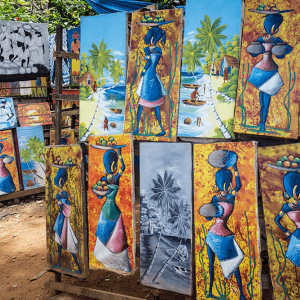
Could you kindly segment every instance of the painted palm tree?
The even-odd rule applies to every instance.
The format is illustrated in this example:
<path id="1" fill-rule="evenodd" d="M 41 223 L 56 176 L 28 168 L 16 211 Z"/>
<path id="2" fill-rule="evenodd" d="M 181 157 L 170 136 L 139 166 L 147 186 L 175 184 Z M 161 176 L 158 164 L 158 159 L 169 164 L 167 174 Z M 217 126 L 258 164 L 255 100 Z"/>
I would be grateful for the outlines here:
<path id="1" fill-rule="evenodd" d="M 187 65 L 187 73 L 191 73 L 192 72 L 194 76 L 195 69 L 196 71 L 196 66 L 197 66 L 201 67 L 202 65 L 199 59 L 205 57 L 205 54 L 202 53 L 202 47 L 200 47 L 198 42 L 195 42 L 193 45 L 189 40 L 186 45 L 183 47 L 184 49 L 183 57 L 184 59 L 182 63 L 183 65 Z"/>
<path id="2" fill-rule="evenodd" d="M 157 180 L 153 179 L 152 180 L 154 187 L 150 189 L 152 190 L 153 194 L 150 198 L 156 202 L 158 207 L 163 213 L 163 215 L 168 216 L 169 210 L 173 209 L 174 210 L 177 204 L 176 201 L 180 198 L 176 194 L 182 188 L 178 187 L 173 187 L 174 180 L 172 173 L 168 175 L 166 170 L 163 179 L 160 174 L 157 174 Z M 151 261 L 149 265 L 140 280 L 144 280 L 149 274 L 152 268 L 155 261 L 161 238 L 163 228 L 165 227 L 161 226 L 159 231 L 159 235 L 157 244 Z"/>
<path id="3" fill-rule="evenodd" d="M 216 49 L 224 44 L 220 41 L 227 38 L 227 36 L 220 33 L 225 29 L 226 29 L 227 25 L 221 25 L 220 27 L 221 21 L 220 17 L 215 20 L 211 26 L 211 21 L 208 15 L 205 15 L 204 20 L 200 21 L 202 28 L 197 28 L 198 34 L 195 35 L 195 38 L 199 40 L 199 45 L 203 47 L 202 50 L 203 53 L 207 53 L 211 55 L 219 50 Z M 210 101 L 215 118 L 221 131 L 225 138 L 232 138 L 231 134 L 229 133 L 227 129 L 224 125 L 217 112 L 215 106 L 212 96 L 211 79 L 212 70 L 214 61 L 213 57 L 210 69 L 210 79 L 208 88 Z M 227 96 L 227 95 L 217 92 L 217 94 Z"/>
<path id="4" fill-rule="evenodd" d="M 177 248 L 171 256 L 163 265 L 159 271 L 155 276 L 152 282 L 156 282 L 160 277 L 163 273 L 169 263 L 177 253 L 179 251 L 181 243 L 182 243 L 182 239 L 186 238 L 187 234 L 187 231 L 191 229 L 190 223 L 191 221 L 191 212 L 188 208 L 188 204 L 184 204 L 182 200 L 179 205 L 175 202 L 175 207 L 174 209 L 170 209 L 171 216 L 168 220 L 172 225 L 173 229 L 177 230 L 177 237 L 180 238 L 180 242 Z"/>
<path id="5" fill-rule="evenodd" d="M 124 75 L 123 71 L 124 69 L 121 64 L 120 60 L 113 60 L 111 63 L 109 68 L 110 76 L 113 77 L 114 83 L 115 85 L 119 83 L 120 83 L 120 77 Z"/>
<path id="6" fill-rule="evenodd" d="M 31 160 L 31 152 L 29 148 L 21 148 L 20 155 L 22 160 L 27 164 L 28 168 L 33 175 L 38 177 L 43 180 L 45 179 L 43 178 L 37 174 L 32 171 L 29 165 L 29 161 Z"/>
<path id="7" fill-rule="evenodd" d="M 42 141 L 41 142 L 39 137 L 38 139 L 35 135 L 34 137 L 30 137 L 28 141 L 27 139 L 27 145 L 25 146 L 29 147 L 29 151 L 32 152 L 32 158 L 40 164 L 40 166 L 45 173 L 45 168 L 41 165 L 43 164 L 44 166 L 45 162 L 44 159 L 43 154 L 41 151 L 42 148 L 43 150 L 43 145 L 44 145 Z"/>

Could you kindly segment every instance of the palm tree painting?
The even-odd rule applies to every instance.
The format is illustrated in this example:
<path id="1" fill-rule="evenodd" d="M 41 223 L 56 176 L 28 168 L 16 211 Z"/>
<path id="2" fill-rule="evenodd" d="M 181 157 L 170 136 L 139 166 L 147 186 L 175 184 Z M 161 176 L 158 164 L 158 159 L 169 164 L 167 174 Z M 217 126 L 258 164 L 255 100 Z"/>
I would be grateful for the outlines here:
<path id="1" fill-rule="evenodd" d="M 109 68 L 110 74 L 110 75 L 113 79 L 115 85 L 116 84 L 120 83 L 120 77 L 124 75 L 124 72 L 123 74 L 124 69 L 121 65 L 121 64 L 120 60 L 113 60 Z"/>
<path id="2" fill-rule="evenodd" d="M 180 176 L 180 173 L 186 172 L 190 175 L 191 163 L 188 157 L 181 159 L 176 158 L 180 152 L 188 153 L 190 147 L 182 144 L 170 145 L 157 145 L 147 143 L 147 145 L 142 144 L 141 151 L 141 161 L 143 173 L 140 178 L 142 195 L 141 198 L 141 282 L 146 285 L 162 289 L 176 291 L 181 293 L 190 294 L 191 282 L 191 176 L 187 175 Z M 159 148 L 152 159 L 152 166 L 149 162 L 148 158 L 144 159 L 151 152 L 155 146 Z M 149 174 L 155 172 L 153 177 Z M 178 154 L 175 158 L 175 152 Z M 176 149 L 169 149 L 172 147 Z M 148 180 L 152 177 L 151 181 Z"/>

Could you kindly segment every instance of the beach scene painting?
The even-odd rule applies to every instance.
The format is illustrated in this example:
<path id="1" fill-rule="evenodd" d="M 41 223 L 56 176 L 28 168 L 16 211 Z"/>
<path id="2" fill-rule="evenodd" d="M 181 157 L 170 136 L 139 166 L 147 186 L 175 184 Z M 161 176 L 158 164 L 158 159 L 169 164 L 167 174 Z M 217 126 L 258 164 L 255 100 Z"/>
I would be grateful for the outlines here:
<path id="1" fill-rule="evenodd" d="M 138 12 L 132 13 L 132 23 L 130 47 L 126 87 L 126 100 L 124 130 L 127 133 L 132 132 L 136 140 L 161 141 L 176 141 L 180 74 L 182 39 L 182 25 L 183 11 L 180 9 L 172 9 L 147 12 Z"/>
<path id="2" fill-rule="evenodd" d="M 261 300 L 260 249 L 260 232 L 258 222 L 257 187 L 256 178 L 257 161 L 256 142 L 240 142 L 242 143 L 195 144 L 193 153 L 194 161 L 194 214 L 195 238 L 196 286 L 197 300 L 212 299 L 248 300 L 252 299 Z"/>
<path id="3" fill-rule="evenodd" d="M 125 98 L 126 53 L 127 45 L 127 36 L 126 32 L 127 24 L 127 14 L 125 13 L 117 13 L 87 17 L 81 17 L 80 59 L 80 124 L 79 133 L 80 141 L 86 141 L 90 135 L 104 135 L 119 134 L 123 133 Z"/>
<path id="4" fill-rule="evenodd" d="M 299 136 L 299 103 L 300 67 L 299 63 L 300 31 L 300 2 L 296 0 L 289 1 L 281 0 L 266 2 L 258 0 L 250 0 L 245 2 L 245 9 L 243 33 L 241 52 L 241 60 L 236 101 L 236 107 L 234 123 L 234 132 L 267 136 L 295 139 Z"/>
<path id="5" fill-rule="evenodd" d="M 3 130 L 17 127 L 17 120 L 15 111 L 14 107 L 13 98 L 3 98 L 1 99 L 0 100 L 0 130 Z"/>
<path id="6" fill-rule="evenodd" d="M 30 189 L 45 186 L 45 150 L 43 130 L 43 126 L 39 125 L 40 126 L 17 127 L 17 134 L 18 146 L 20 155 L 21 167 L 24 189 Z"/>
<path id="7" fill-rule="evenodd" d="M 239 51 L 241 20 L 241 0 L 233 0 L 230 5 L 223 0 L 216 0 L 212 2 L 208 0 L 188 0 L 186 6 L 183 52 L 181 74 L 180 97 L 178 128 L 178 136 L 187 137 L 227 138 L 234 138 L 233 128 L 235 104 L 239 67 Z"/>
<path id="8" fill-rule="evenodd" d="M 270 272 L 273 289 L 274 300 L 280 300 L 285 299 L 292 300 L 296 300 L 300 299 L 300 285 L 299 281 L 300 267 L 300 258 L 299 254 L 300 242 L 300 226 L 299 222 L 300 216 L 300 163 L 300 143 L 295 144 L 258 148 L 258 161 L 262 194 L 264 214 L 264 218 L 266 226 L 266 230 Z"/>
<path id="9" fill-rule="evenodd" d="M 140 143 L 140 273 L 141 283 L 148 286 L 159 289 L 163 289 L 188 295 L 192 294 L 192 193 L 192 151 L 191 144 L 183 143 Z"/>

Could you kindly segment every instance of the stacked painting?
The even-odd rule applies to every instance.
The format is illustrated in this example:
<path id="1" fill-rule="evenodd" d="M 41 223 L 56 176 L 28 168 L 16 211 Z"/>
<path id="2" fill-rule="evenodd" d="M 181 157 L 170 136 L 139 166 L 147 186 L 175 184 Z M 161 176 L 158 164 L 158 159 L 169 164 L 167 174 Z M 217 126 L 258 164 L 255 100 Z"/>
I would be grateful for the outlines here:
<path id="1" fill-rule="evenodd" d="M 138 12 L 132 13 L 132 26 L 126 88 L 126 105 L 125 110 L 124 133 L 132 132 L 137 140 L 166 141 L 175 141 L 177 133 L 177 121 L 179 94 L 182 36 L 182 22 L 183 14 L 181 9 L 173 9 L 171 10 L 166 10 L 147 12 Z"/>
<path id="2" fill-rule="evenodd" d="M 31 82 L 32 94 L 31 92 L 32 97 L 47 97 L 47 78 L 45 77 L 39 77 L 35 80 L 32 80 Z"/>
<path id="3" fill-rule="evenodd" d="M 280 0 L 268 7 L 259 0 L 250 0 L 245 2 L 245 10 L 239 79 L 234 126 L 234 132 L 286 138 L 298 138 L 299 89 L 300 79 L 298 75 L 300 71 L 300 66 L 298 62 L 300 34 L 300 2 Z"/>
<path id="4" fill-rule="evenodd" d="M 93 269 L 106 268 L 118 272 L 124 272 L 129 273 L 135 270 L 135 247 L 136 243 L 135 232 L 134 207 L 133 155 L 133 140 L 130 134 L 123 135 L 103 136 L 90 136 L 89 141 L 89 156 L 88 163 L 89 167 L 88 190 L 89 243 L 89 266 Z"/>
<path id="5" fill-rule="evenodd" d="M 232 0 L 229 5 L 225 4 L 223 0 L 188 0 L 186 6 L 184 40 L 181 76 L 178 135 L 184 137 L 232 138 L 234 138 L 233 127 L 235 102 L 238 79 L 239 65 L 239 46 L 241 22 L 241 0 Z"/>
<path id="6" fill-rule="evenodd" d="M 11 130 L 0 131 L 0 195 L 12 193 L 20 190 L 19 180 L 17 166 L 14 144 L 13 138 Z"/>
<path id="7" fill-rule="evenodd" d="M 17 122 L 16 115 L 14 107 L 13 99 L 11 98 L 2 99 L 4 98 L 0 99 L 0 130 L 8 129 L 17 127 Z"/>
<path id="8" fill-rule="evenodd" d="M 197 299 L 261 299 L 260 258 L 260 238 L 258 222 L 256 171 L 256 142 L 245 142 L 243 143 L 230 143 L 198 145 L 194 145 L 194 186 L 195 242 L 196 280 Z"/>
<path id="9" fill-rule="evenodd" d="M 155 288 L 164 289 L 188 295 L 192 294 L 192 208 L 192 153 L 191 144 L 178 143 L 174 144 L 170 143 L 141 143 L 140 148 L 140 210 L 140 271 L 141 283 Z"/>
<path id="10" fill-rule="evenodd" d="M 80 53 L 80 27 L 74 29 L 68 30 L 68 43 L 69 51 L 73 53 Z M 80 60 L 72 59 L 70 59 L 70 63 L 71 81 L 71 86 L 77 86 L 79 85 L 80 71 Z"/>
<path id="11" fill-rule="evenodd" d="M 15 96 L 20 95 L 19 82 L 17 81 L 13 82 L 0 82 L 0 96 L 2 97 L 11 96 Z"/>
<path id="12" fill-rule="evenodd" d="M 45 150 L 44 141 L 43 128 L 40 124 L 39 126 L 17 127 L 17 135 L 18 145 L 20 156 L 22 177 L 24 189 L 31 189 L 43 186 L 45 186 Z"/>
<path id="13" fill-rule="evenodd" d="M 47 266 L 59 272 L 69 274 L 78 277 L 85 277 L 89 275 L 87 256 L 86 216 L 86 210 L 84 209 L 82 188 L 83 184 L 83 166 L 82 151 L 80 145 L 74 145 L 70 146 L 48 146 L 45 151 L 46 165 L 46 193 L 47 213 L 46 217 L 47 225 Z"/>
<path id="14" fill-rule="evenodd" d="M 74 130 L 72 129 L 62 129 L 61 132 L 61 143 L 62 145 L 66 144 L 70 145 L 75 144 L 75 139 Z M 55 130 L 51 130 L 50 133 L 50 145 L 55 145 Z"/>
<path id="15" fill-rule="evenodd" d="M 300 265 L 300 258 L 299 254 L 300 242 L 300 226 L 299 222 L 300 212 L 300 168 L 299 164 L 300 160 L 300 144 L 287 145 L 259 148 L 258 155 L 264 213 L 266 228 L 270 271 L 274 295 L 275 300 L 287 299 L 292 300 L 300 299 L 298 273 Z"/>
<path id="16" fill-rule="evenodd" d="M 127 25 L 127 16 L 125 12 L 119 13 L 86 17 L 81 17 L 81 30 L 80 49 L 81 63 L 80 86 L 80 140 L 84 141 L 88 139 L 89 135 L 122 134 L 123 130 L 125 99 L 125 79 L 127 39 L 126 31 Z"/>

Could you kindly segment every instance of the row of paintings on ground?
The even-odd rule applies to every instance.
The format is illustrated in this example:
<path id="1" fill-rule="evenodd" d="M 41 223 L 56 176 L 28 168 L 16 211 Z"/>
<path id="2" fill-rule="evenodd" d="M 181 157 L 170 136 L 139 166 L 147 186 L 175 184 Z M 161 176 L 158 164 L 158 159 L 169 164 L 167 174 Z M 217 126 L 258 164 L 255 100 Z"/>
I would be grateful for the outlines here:
<path id="1" fill-rule="evenodd" d="M 300 149 L 300 144 L 258 148 L 256 142 L 208 144 L 195 144 L 192 150 L 191 143 L 140 143 L 140 220 L 135 221 L 133 167 L 133 140 L 131 134 L 109 136 L 90 136 L 89 141 L 88 180 L 87 201 L 81 184 L 86 166 L 84 149 L 78 145 L 50 146 L 46 148 L 47 251 L 48 266 L 60 272 L 80 277 L 89 276 L 89 269 L 106 269 L 127 274 L 136 270 L 136 223 L 140 223 L 140 278 L 142 284 L 160 289 L 164 289 L 188 295 L 192 294 L 192 273 L 196 274 L 197 299 L 261 299 L 260 233 L 258 218 L 257 192 L 258 188 L 257 171 L 258 165 L 263 199 L 271 273 L 275 299 L 299 299 L 297 272 L 299 267 L 299 239 Z"/>
<path id="2" fill-rule="evenodd" d="M 183 24 L 183 11 L 179 9 L 131 13 L 131 34 L 127 35 L 127 13 L 119 13 L 81 18 L 80 79 L 80 134 L 81 142 L 87 140 L 89 135 L 102 134 L 132 133 L 137 140 L 160 141 L 175 141 L 177 135 L 181 137 L 234 138 L 234 132 L 296 139 L 299 135 L 298 117 L 299 109 L 299 66 L 297 62 L 299 43 L 298 31 L 300 15 L 300 3 L 294 0 L 288 2 L 281 0 L 270 3 L 257 0 L 246 0 L 243 12 L 241 0 L 233 0 L 230 5 L 226 5 L 223 0 L 210 1 L 206 0 L 186 0 L 184 32 L 182 36 Z M 241 17 L 244 13 L 243 27 L 241 25 Z M 127 44 L 131 46 L 127 53 Z M 292 32 L 289 28 L 296 28 Z"/>

